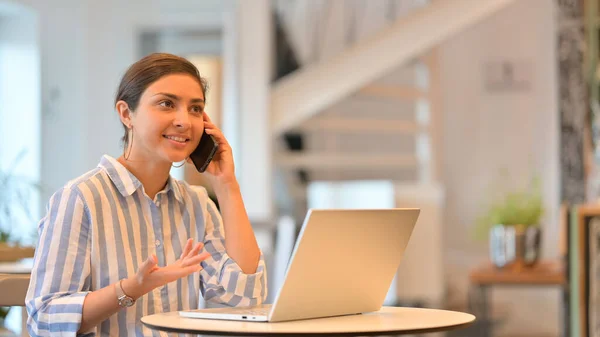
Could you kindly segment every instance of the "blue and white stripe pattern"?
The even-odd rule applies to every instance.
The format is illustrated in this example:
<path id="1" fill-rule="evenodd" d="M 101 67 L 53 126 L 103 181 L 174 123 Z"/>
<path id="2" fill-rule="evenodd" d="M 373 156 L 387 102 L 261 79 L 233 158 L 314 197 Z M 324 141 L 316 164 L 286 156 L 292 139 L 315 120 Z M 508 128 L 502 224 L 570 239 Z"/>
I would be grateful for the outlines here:
<path id="1" fill-rule="evenodd" d="M 26 300 L 29 333 L 33 336 L 75 336 L 80 324 L 84 299 L 88 292 L 100 289 L 134 275 L 141 264 L 152 254 L 156 254 L 160 267 L 173 263 L 179 257 L 188 238 L 203 242 L 211 257 L 202 263 L 203 270 L 156 289 L 137 300 L 134 306 L 120 311 L 85 335 L 138 336 L 166 335 L 143 327 L 139 318 L 155 313 L 198 308 L 201 293 L 206 300 L 234 306 L 258 305 L 266 299 L 266 270 L 262 253 L 256 274 L 244 274 L 240 268 L 226 253 L 223 222 L 219 213 L 204 188 L 190 185 L 170 177 L 166 186 L 153 200 L 146 195 L 140 181 L 114 158 L 104 156 L 97 168 L 70 182 L 50 198 L 47 215 L 39 222 L 39 241 Z"/>

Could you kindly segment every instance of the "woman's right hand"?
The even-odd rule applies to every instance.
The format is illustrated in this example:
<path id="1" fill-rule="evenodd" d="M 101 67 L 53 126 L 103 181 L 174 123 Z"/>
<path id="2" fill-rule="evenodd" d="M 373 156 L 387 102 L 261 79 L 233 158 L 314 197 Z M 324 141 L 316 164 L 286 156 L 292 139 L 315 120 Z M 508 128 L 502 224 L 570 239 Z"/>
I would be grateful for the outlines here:
<path id="1" fill-rule="evenodd" d="M 122 286 L 125 294 L 135 299 L 140 297 L 154 289 L 198 271 L 202 269 L 200 263 L 211 255 L 207 252 L 199 253 L 203 247 L 202 243 L 193 244 L 193 239 L 188 239 L 183 251 L 179 259 L 168 266 L 162 267 L 157 267 L 157 259 L 155 255 L 151 255 L 141 266 L 134 277 L 123 280 Z"/>

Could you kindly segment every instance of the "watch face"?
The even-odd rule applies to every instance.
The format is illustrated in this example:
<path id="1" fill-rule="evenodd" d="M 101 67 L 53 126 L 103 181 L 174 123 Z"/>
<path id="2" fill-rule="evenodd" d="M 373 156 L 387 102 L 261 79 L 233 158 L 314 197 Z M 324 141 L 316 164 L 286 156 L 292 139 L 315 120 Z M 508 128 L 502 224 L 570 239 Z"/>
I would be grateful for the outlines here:
<path id="1" fill-rule="evenodd" d="M 131 307 L 134 303 L 135 302 L 132 298 L 128 297 L 124 296 L 126 297 L 121 298 L 119 304 L 123 307 Z"/>

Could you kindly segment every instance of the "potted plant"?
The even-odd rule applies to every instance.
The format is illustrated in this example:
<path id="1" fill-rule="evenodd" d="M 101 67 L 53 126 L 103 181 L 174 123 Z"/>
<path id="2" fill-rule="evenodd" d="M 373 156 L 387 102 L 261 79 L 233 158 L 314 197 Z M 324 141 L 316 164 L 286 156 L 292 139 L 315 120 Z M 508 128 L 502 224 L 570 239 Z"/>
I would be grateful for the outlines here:
<path id="1" fill-rule="evenodd" d="M 486 212 L 477 220 L 477 234 L 480 238 L 486 235 L 489 239 L 489 251 L 491 261 L 498 267 L 523 267 L 535 265 L 540 255 L 541 239 L 541 218 L 544 213 L 542 195 L 539 177 L 535 176 L 529 187 L 523 190 L 508 192 L 490 204 Z"/>

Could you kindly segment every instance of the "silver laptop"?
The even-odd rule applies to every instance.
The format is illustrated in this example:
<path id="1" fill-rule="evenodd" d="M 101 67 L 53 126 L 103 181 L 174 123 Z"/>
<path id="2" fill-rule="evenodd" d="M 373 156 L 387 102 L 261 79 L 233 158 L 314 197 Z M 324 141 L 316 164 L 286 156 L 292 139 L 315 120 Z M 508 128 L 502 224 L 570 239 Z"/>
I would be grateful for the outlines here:
<path id="1" fill-rule="evenodd" d="M 400 263 L 419 214 L 420 209 L 387 209 L 383 210 L 309 210 L 298 238 L 285 275 L 285 279 L 272 305 L 263 305 L 256 307 L 234 307 L 190 310 L 178 312 L 181 316 L 191 318 L 238 320 L 261 322 L 274 322 L 355 314 L 377 311 L 381 308 Z"/>

